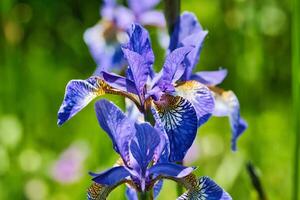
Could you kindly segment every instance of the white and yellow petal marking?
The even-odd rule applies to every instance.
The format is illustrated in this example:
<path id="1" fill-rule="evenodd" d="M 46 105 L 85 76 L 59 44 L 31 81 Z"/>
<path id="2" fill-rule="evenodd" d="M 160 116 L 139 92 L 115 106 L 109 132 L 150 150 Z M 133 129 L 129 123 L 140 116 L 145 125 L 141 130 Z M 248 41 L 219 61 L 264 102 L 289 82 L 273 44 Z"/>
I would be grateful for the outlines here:
<path id="1" fill-rule="evenodd" d="M 66 87 L 64 99 L 62 104 L 58 112 L 58 125 L 61 125 L 75 115 L 87 105 L 94 99 L 99 96 L 106 94 L 114 94 L 124 96 L 130 99 L 137 105 L 139 105 L 137 98 L 134 94 L 116 89 L 110 86 L 103 80 L 100 77 L 94 76 L 84 80 L 72 80 L 68 83 Z"/>
<path id="2" fill-rule="evenodd" d="M 193 81 L 189 81 L 183 82 L 178 84 L 175 89 L 176 93 L 176 95 L 180 96 L 186 99 L 190 102 L 191 102 L 195 109 L 197 114 L 198 120 L 198 126 L 202 125 L 205 121 L 206 122 L 211 115 L 214 109 L 215 104 L 213 95 L 211 91 L 204 85 L 196 81 L 192 80 Z"/>

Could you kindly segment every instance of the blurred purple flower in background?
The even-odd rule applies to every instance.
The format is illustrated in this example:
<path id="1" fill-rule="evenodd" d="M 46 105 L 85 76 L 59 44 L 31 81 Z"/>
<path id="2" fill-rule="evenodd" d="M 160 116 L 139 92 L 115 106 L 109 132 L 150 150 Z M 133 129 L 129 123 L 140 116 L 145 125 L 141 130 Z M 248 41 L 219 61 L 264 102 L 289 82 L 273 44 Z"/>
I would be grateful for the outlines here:
<path id="1" fill-rule="evenodd" d="M 100 71 L 112 71 L 110 70 L 120 71 L 125 66 L 126 62 L 124 59 L 120 44 L 125 43 L 128 39 L 126 32 L 132 23 L 136 23 L 163 28 L 165 27 L 165 19 L 162 12 L 154 10 L 154 8 L 161 0 L 128 0 L 129 8 L 119 4 L 114 0 L 104 0 L 100 13 L 103 19 L 94 26 L 86 30 L 84 37 L 85 42 L 88 46 L 92 56 L 97 65 L 97 69 L 94 75 L 98 75 Z"/>
<path id="2" fill-rule="evenodd" d="M 86 159 L 88 152 L 88 148 L 87 144 L 86 144 L 81 141 L 82 142 L 77 142 L 72 144 L 65 150 L 60 154 L 59 158 L 55 162 L 51 170 L 51 175 L 54 180 L 63 184 L 69 184 L 73 183 L 77 181 L 81 178 L 85 159 Z"/>

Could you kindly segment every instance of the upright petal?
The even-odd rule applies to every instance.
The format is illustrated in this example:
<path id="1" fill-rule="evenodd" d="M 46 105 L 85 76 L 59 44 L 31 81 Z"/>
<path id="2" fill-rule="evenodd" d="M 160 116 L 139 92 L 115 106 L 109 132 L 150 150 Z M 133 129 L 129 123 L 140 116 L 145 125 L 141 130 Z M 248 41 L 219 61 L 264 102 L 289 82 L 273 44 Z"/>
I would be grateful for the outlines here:
<path id="1" fill-rule="evenodd" d="M 117 166 L 119 167 L 114 167 L 107 170 L 99 174 L 93 174 L 93 181 L 95 181 L 97 183 L 104 185 L 112 186 L 118 183 L 126 178 L 126 177 L 130 176 L 130 174 L 127 170 L 127 169 L 122 166 Z"/>
<path id="2" fill-rule="evenodd" d="M 195 168 L 191 167 L 187 167 L 180 165 L 172 163 L 158 163 L 150 168 L 149 171 L 150 174 L 153 174 L 157 176 L 162 175 L 160 176 L 169 177 L 182 178 L 188 175 L 193 172 Z"/>
<path id="3" fill-rule="evenodd" d="M 211 200 L 230 200 L 232 199 L 228 193 L 226 192 L 212 180 L 208 177 L 201 177 L 199 180 L 198 186 L 195 188 L 190 189 L 182 195 L 176 199 L 179 200 L 192 200 L 196 199 Z"/>
<path id="4" fill-rule="evenodd" d="M 68 83 L 66 87 L 64 99 L 60 108 L 58 112 L 58 120 L 57 125 L 61 125 L 72 117 L 76 114 L 81 110 L 90 102 L 96 97 L 105 94 L 105 92 L 102 87 L 100 79 L 96 77 L 92 77 L 86 80 L 72 80 Z"/>
<path id="5" fill-rule="evenodd" d="M 129 7 L 134 11 L 136 15 L 140 15 L 139 14 L 149 10 L 159 3 L 161 1 L 159 0 L 128 0 Z"/>
<path id="6" fill-rule="evenodd" d="M 141 170 L 141 173 L 144 175 L 149 164 L 153 159 L 154 153 L 160 142 L 160 137 L 157 131 L 148 123 L 144 123 L 140 124 L 135 124 L 136 132 L 136 134 L 133 140 L 131 140 L 130 146 L 130 150 L 133 156 L 137 162 Z"/>
<path id="7" fill-rule="evenodd" d="M 192 144 L 195 138 L 197 131 L 197 115 L 195 110 L 192 104 L 187 100 L 183 98 L 178 96 L 174 97 L 169 95 L 164 95 L 160 101 L 155 102 L 155 107 L 157 115 L 163 126 L 168 136 L 170 144 L 170 158 L 169 156 L 170 161 L 182 161 L 187 151 Z"/>
<path id="8" fill-rule="evenodd" d="M 140 25 L 138 24 L 132 24 L 131 28 L 128 31 L 129 41 L 128 43 L 123 45 L 123 49 L 127 49 L 129 50 L 137 53 L 143 57 L 145 63 L 149 64 L 151 66 L 154 62 L 154 54 L 151 45 L 151 43 L 148 31 Z"/>
<path id="9" fill-rule="evenodd" d="M 239 136 L 245 131 L 247 127 L 247 123 L 240 117 L 240 107 L 238 99 L 235 94 L 231 91 L 224 91 L 219 89 L 218 91 L 214 92 L 214 95 L 216 100 L 216 104 L 215 109 L 213 113 L 216 116 L 228 116 L 230 121 L 232 136 L 231 142 L 231 146 L 232 150 L 236 151 L 236 143 Z M 213 90 L 215 90 L 214 87 Z"/>
<path id="10" fill-rule="evenodd" d="M 188 47 L 184 47 L 178 48 L 171 52 L 167 57 L 163 66 L 163 71 L 162 76 L 160 81 L 162 81 L 168 83 L 173 83 L 177 81 L 183 74 L 185 69 L 183 65 L 181 65 L 184 60 L 189 53 L 193 50 L 193 47 L 189 46 Z"/>
<path id="11" fill-rule="evenodd" d="M 176 95 L 180 96 L 188 100 L 193 106 L 195 108 L 198 120 L 198 126 L 202 125 L 204 123 L 208 120 L 212 113 L 214 109 L 214 98 L 212 92 L 204 85 L 196 81 L 186 81 L 188 82 L 183 82 L 177 85 L 176 88 Z"/>
<path id="12" fill-rule="evenodd" d="M 129 66 L 129 68 L 127 72 L 128 73 L 127 77 L 130 81 L 134 82 L 135 86 L 141 101 L 143 104 L 144 97 L 144 93 L 145 85 L 147 81 L 150 71 L 150 67 L 145 61 L 142 56 L 135 52 L 131 51 L 127 49 L 123 49 L 124 55 L 126 56 Z"/>
<path id="13" fill-rule="evenodd" d="M 203 30 L 195 15 L 192 13 L 188 12 L 184 12 L 181 16 L 177 23 L 176 23 L 174 31 L 171 37 L 169 49 L 171 51 L 179 47 L 182 47 L 191 46 L 195 47 L 192 51 L 187 57 L 184 62 L 185 72 L 182 78 L 182 80 L 189 80 L 190 77 L 192 73 L 192 71 L 196 64 L 198 63 L 203 42 L 208 32 Z"/>
<path id="14" fill-rule="evenodd" d="M 219 84 L 223 82 L 223 81 L 227 75 L 227 69 L 219 69 L 221 70 L 213 71 L 203 71 L 195 73 L 190 77 L 192 78 L 190 79 L 195 80 L 203 84 L 210 86 L 214 86 Z"/>
<path id="15" fill-rule="evenodd" d="M 105 132 L 107 132 L 113 142 L 114 148 L 121 156 L 125 164 L 129 167 L 130 163 L 129 158 L 129 143 L 131 139 L 135 134 L 135 130 L 134 125 L 125 115 L 119 108 L 112 103 L 106 100 L 100 100 L 95 104 L 95 108 L 99 124 Z"/>

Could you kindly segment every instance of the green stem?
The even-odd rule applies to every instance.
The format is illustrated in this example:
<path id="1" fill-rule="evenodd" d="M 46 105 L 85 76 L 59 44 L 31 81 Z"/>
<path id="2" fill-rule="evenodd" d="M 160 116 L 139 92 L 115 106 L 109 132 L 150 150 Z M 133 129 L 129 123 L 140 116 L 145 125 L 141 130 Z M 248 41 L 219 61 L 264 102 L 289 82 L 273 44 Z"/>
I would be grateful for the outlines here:
<path id="1" fill-rule="evenodd" d="M 292 83 L 293 105 L 293 116 L 294 132 L 295 136 L 294 139 L 295 143 L 293 151 L 294 157 L 293 165 L 294 165 L 293 181 L 292 183 L 293 187 L 292 194 L 292 199 L 297 200 L 299 197 L 299 173 L 300 141 L 300 110 L 300 54 L 300 5 L 299 0 L 293 0 L 293 4 L 292 31 Z"/>
<path id="2" fill-rule="evenodd" d="M 184 189 L 182 184 L 178 183 L 177 184 L 176 186 L 177 196 L 181 196 L 184 192 Z M 179 162 L 177 162 L 177 164 L 182 165 L 183 165 L 183 161 Z"/>
<path id="3" fill-rule="evenodd" d="M 173 31 L 174 27 L 175 24 L 180 14 L 180 0 L 167 0 L 163 1 L 165 2 L 164 10 L 165 16 L 167 23 L 169 34 L 171 35 Z"/>
<path id="4" fill-rule="evenodd" d="M 143 192 L 139 192 L 138 195 L 138 199 L 141 200 L 153 200 L 153 198 L 152 191 L 147 191 Z"/>

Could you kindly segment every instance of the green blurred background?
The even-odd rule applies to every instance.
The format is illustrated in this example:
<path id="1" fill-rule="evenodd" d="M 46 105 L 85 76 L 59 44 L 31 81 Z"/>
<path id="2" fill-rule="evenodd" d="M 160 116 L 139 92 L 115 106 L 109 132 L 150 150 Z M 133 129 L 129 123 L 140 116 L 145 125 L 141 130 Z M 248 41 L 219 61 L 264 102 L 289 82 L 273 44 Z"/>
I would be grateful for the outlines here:
<path id="1" fill-rule="evenodd" d="M 85 79 L 94 72 L 95 65 L 83 40 L 83 34 L 86 28 L 93 26 L 99 19 L 100 0 L 87 1 L 71 0 L 62 1 L 42 0 L 1 0 L 0 21 L 0 193 L 0 199 L 61 200 L 86 199 L 86 189 L 91 183 L 88 171 L 100 171 L 113 165 L 118 156 L 112 149 L 111 141 L 98 125 L 92 103 L 61 128 L 56 126 L 57 112 L 63 98 L 65 86 L 70 79 Z M 292 184 L 292 160 L 291 91 L 291 43 L 290 36 L 291 6 L 288 0 L 191 0 L 182 2 L 182 10 L 194 11 L 203 27 L 210 32 L 206 39 L 197 70 L 214 70 L 221 66 L 229 69 L 229 75 L 221 86 L 226 89 L 233 89 L 239 98 L 242 114 L 250 126 L 238 142 L 238 153 L 230 151 L 230 130 L 227 118 L 213 118 L 199 130 L 196 142 L 198 146 L 197 151 L 199 155 L 196 160 L 191 160 L 188 164 L 199 166 L 197 174 L 211 176 L 237 200 L 257 199 L 257 195 L 252 185 L 245 166 L 248 161 L 252 162 L 255 166 L 269 200 L 290 199 Z M 176 195 L 175 184 L 167 181 L 158 199 L 175 199 Z M 124 187 L 120 187 L 112 193 L 109 199 L 124 199 Z M 72 164 L 60 173 L 56 161 L 66 159 Z M 155 52 L 164 52 L 158 45 L 155 30 L 150 30 Z M 161 53 L 157 53 L 156 66 L 161 66 L 163 58 Z M 119 105 L 123 105 L 123 99 L 107 96 Z"/>

